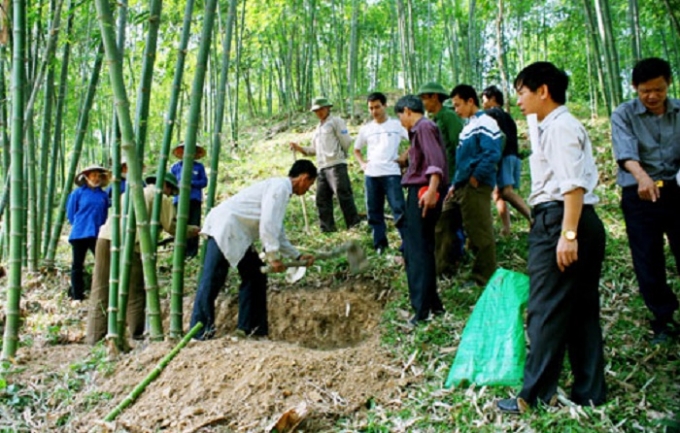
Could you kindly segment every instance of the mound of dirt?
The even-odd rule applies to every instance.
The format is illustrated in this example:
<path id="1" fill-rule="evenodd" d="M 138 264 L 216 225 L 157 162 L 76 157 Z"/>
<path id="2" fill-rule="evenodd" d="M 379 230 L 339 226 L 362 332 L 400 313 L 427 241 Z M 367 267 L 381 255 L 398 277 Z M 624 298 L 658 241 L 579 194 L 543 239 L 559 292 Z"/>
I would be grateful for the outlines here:
<path id="1" fill-rule="evenodd" d="M 268 340 L 241 339 L 228 335 L 235 327 L 237 303 L 234 295 L 218 299 L 218 339 L 204 342 L 191 342 L 144 392 L 137 401 L 117 418 L 114 429 L 134 432 L 157 431 L 189 432 L 198 431 L 262 431 L 288 409 L 304 404 L 310 412 L 299 428 L 309 431 L 327 431 L 338 418 L 366 407 L 374 401 L 383 404 L 398 402 L 404 387 L 417 379 L 380 345 L 377 325 L 383 308 L 385 289 L 374 286 L 374 282 L 352 280 L 336 288 L 271 290 L 268 299 L 270 335 Z M 106 378 L 100 377 L 94 391 L 110 393 L 114 398 L 102 402 L 88 413 L 74 419 L 70 427 L 78 431 L 91 429 L 140 382 L 172 347 L 174 343 L 164 342 L 141 347 L 122 357 L 113 374 Z"/>

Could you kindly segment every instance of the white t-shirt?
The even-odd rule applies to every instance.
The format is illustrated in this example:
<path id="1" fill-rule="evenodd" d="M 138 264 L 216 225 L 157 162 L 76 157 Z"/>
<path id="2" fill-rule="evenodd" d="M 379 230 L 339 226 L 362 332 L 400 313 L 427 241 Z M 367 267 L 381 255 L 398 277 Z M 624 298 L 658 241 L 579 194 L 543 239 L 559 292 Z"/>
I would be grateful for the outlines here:
<path id="1" fill-rule="evenodd" d="M 396 161 L 399 156 L 399 145 L 402 140 L 409 140 L 408 134 L 398 119 L 388 118 L 384 123 L 378 123 L 374 120 L 367 124 L 361 127 L 357 139 L 355 140 L 354 149 L 361 150 L 365 145 L 367 148 L 367 166 L 365 172 L 365 176 L 376 177 L 394 175 L 402 175 L 399 166 Z"/>

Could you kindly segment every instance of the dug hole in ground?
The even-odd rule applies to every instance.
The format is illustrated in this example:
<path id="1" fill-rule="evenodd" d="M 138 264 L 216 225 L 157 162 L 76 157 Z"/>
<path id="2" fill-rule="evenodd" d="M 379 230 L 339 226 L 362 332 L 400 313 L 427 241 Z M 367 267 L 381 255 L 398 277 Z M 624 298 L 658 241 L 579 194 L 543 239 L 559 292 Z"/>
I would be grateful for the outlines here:
<path id="1" fill-rule="evenodd" d="M 57 412 L 50 413 L 49 430 L 78 431 L 113 428 L 117 431 L 143 432 L 152 431 L 192 432 L 231 431 L 265 431 L 290 408 L 305 406 L 308 412 L 297 431 L 333 431 L 337 418 L 365 410 L 373 401 L 382 405 L 398 405 L 406 386 L 418 380 L 381 346 L 379 324 L 389 291 L 370 279 L 351 278 L 332 287 L 307 287 L 301 282 L 293 286 L 272 280 L 268 291 L 269 339 L 234 338 L 237 314 L 237 293 L 219 295 L 216 306 L 217 322 L 216 339 L 189 343 L 130 407 L 117 417 L 114 424 L 104 426 L 100 422 L 153 368 L 174 346 L 175 342 L 141 343 L 131 353 L 119 355 L 112 374 L 94 373 L 92 380 L 76 397 L 67 424 L 60 427 L 54 421 L 65 416 Z M 59 374 L 68 370 L 71 363 L 89 355 L 90 347 L 72 343 L 81 336 L 71 335 L 64 344 L 54 345 L 37 343 L 24 349 L 21 362 L 27 369 L 13 377 L 13 381 L 34 380 L 42 374 Z M 193 294 L 184 297 L 184 323 L 188 324 L 193 302 Z M 108 398 L 99 400 L 86 397 L 105 394 Z M 167 315 L 167 301 L 162 312 Z M 164 329 L 169 329 L 166 316 Z M 84 307 L 79 314 L 85 316 Z"/>

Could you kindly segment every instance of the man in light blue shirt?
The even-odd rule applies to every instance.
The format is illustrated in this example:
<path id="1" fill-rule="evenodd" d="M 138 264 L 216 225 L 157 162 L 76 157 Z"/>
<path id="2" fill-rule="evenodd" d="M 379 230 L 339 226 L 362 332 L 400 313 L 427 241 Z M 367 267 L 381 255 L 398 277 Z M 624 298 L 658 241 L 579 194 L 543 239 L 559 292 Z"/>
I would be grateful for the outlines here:
<path id="1" fill-rule="evenodd" d="M 611 116 L 613 149 L 618 165 L 617 183 L 622 187 L 621 205 L 625 221 L 633 263 L 640 291 L 647 306 L 654 316 L 651 323 L 654 334 L 653 344 L 663 343 L 680 335 L 680 325 L 672 317 L 679 307 L 678 297 L 667 283 L 665 266 L 664 235 L 667 237 L 676 262 L 676 270 L 680 273 L 680 189 L 675 178 L 680 168 L 680 100 L 668 98 L 668 88 L 671 82 L 671 69 L 669 63 L 660 58 L 648 58 L 638 62 L 633 70 L 632 83 L 639 97 L 619 106 Z"/>

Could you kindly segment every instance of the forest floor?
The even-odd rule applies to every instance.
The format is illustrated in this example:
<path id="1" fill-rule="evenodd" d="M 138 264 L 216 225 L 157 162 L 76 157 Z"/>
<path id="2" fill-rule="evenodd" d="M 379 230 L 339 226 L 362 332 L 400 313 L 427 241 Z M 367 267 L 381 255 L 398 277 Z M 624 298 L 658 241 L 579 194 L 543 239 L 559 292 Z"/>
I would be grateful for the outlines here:
<path id="1" fill-rule="evenodd" d="M 60 265 L 55 271 L 25 276 L 22 298 L 23 325 L 17 358 L 0 377 L 0 431 L 265 432 L 291 408 L 307 414 L 294 432 L 441 432 L 496 431 L 649 432 L 677 431 L 680 408 L 680 341 L 656 348 L 649 343 L 648 314 L 637 291 L 618 202 L 606 120 L 586 120 L 601 169 L 599 213 L 608 230 L 607 256 L 601 284 L 602 317 L 609 396 L 607 404 L 597 408 L 570 406 L 565 398 L 557 407 L 539 408 L 521 416 L 502 415 L 494 409 L 495 400 L 516 394 L 516 387 L 479 387 L 443 388 L 466 322 L 483 288 L 465 285 L 465 266 L 458 277 L 438 281 L 447 313 L 412 331 L 407 325 L 410 312 L 404 269 L 394 261 L 395 250 L 379 256 L 369 251 L 370 270 L 360 276 L 351 275 L 343 258 L 316 264 L 300 282 L 290 285 L 280 276 L 270 277 L 268 301 L 270 332 L 267 340 L 235 336 L 238 276 L 231 271 L 226 289 L 217 300 L 217 334 L 215 340 L 189 343 L 139 398 L 110 424 L 100 421 L 141 381 L 176 342 L 136 342 L 129 353 L 111 355 L 104 343 L 93 347 L 83 344 L 87 305 L 67 300 L 69 247 L 65 239 L 60 246 Z M 309 115 L 289 127 L 282 124 L 257 126 L 243 132 L 239 148 L 226 150 L 221 160 L 218 195 L 224 198 L 252 182 L 275 174 L 284 175 L 294 159 L 285 143 L 308 138 L 316 122 Z M 370 231 L 367 225 L 328 236 L 317 231 L 313 196 L 309 193 L 303 200 L 292 198 L 285 227 L 293 243 L 312 253 L 353 238 L 370 250 Z M 512 235 L 497 238 L 499 266 L 525 273 L 528 225 L 514 214 Z M 187 261 L 183 322 L 188 326 L 199 267 L 198 259 Z M 159 252 L 159 273 L 164 312 L 167 316 L 170 279 L 171 248 Z M 362 177 L 355 165 L 351 170 L 357 205 L 364 211 Z M 567 395 L 572 378 L 566 364 L 560 382 L 560 393 Z M 667 263 L 671 285 L 680 293 L 678 276 L 670 259 Z M 310 219 L 310 233 L 304 231 L 303 202 Z M 525 167 L 522 195 L 526 196 L 529 184 Z M 389 234 L 393 247 L 399 243 L 395 229 Z"/>

